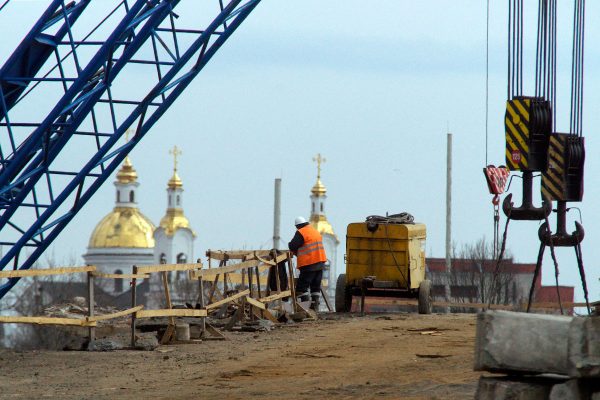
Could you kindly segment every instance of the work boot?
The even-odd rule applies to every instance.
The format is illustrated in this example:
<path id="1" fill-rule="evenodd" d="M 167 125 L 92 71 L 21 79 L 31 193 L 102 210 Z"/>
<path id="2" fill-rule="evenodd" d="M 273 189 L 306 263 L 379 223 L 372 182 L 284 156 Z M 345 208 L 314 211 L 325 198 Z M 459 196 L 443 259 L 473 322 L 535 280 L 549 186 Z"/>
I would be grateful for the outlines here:
<path id="1" fill-rule="evenodd" d="M 309 292 L 305 292 L 305 293 L 300 294 L 298 298 L 297 299 L 298 302 L 306 302 L 310 300 L 310 294 Z"/>
<path id="2" fill-rule="evenodd" d="M 318 292 L 313 292 L 310 294 L 311 298 L 311 304 L 310 308 L 317 312 L 319 311 L 320 301 L 320 293 Z"/>

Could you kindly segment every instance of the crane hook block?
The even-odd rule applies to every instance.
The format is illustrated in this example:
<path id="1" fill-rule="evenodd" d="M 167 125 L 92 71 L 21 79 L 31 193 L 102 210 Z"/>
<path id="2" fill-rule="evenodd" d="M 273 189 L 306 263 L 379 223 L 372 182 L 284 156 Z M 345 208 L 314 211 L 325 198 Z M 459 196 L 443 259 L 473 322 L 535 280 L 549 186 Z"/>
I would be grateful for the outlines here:
<path id="1" fill-rule="evenodd" d="M 550 142 L 548 153 L 548 165 L 542 174 L 542 182 L 541 189 L 542 195 L 550 200 L 557 201 L 563 201 L 578 202 L 582 200 L 583 196 L 583 184 L 585 153 L 584 138 L 575 135 L 560 133 L 551 133 Z"/>
<path id="2" fill-rule="evenodd" d="M 546 168 L 549 139 L 552 128 L 552 111 L 550 102 L 541 97 L 535 97 L 517 96 L 507 102 L 505 118 L 506 148 L 506 165 L 510 171 L 542 171 Z"/>
<path id="3" fill-rule="evenodd" d="M 499 195 L 503 193 L 505 189 L 508 179 L 510 171 L 504 166 L 495 167 L 494 165 L 489 165 L 483 169 L 486 180 L 490 194 Z"/>

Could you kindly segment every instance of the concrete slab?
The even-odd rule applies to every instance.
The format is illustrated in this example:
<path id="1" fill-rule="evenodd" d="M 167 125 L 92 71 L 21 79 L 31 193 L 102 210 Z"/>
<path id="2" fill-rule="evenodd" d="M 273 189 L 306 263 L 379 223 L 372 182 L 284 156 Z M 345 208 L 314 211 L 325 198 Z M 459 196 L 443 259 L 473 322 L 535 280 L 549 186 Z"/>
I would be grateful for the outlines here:
<path id="1" fill-rule="evenodd" d="M 590 396 L 583 383 L 581 383 L 576 379 L 572 379 L 563 383 L 554 385 L 550 393 L 549 400 L 589 400 Z"/>
<path id="2" fill-rule="evenodd" d="M 569 327 L 572 317 L 540 314 L 533 314 L 503 311 L 488 311 L 483 313 L 479 313 L 477 319 L 477 326 L 474 370 L 479 371 L 541 373 L 553 373 L 567 375 L 570 371 L 568 352 Z"/>
<path id="3" fill-rule="evenodd" d="M 552 388 L 558 381 L 551 379 L 537 379 L 533 378 L 529 379 L 524 378 L 522 379 L 506 377 L 480 377 L 475 397 L 475 400 L 548 400 Z"/>
<path id="4" fill-rule="evenodd" d="M 575 377 L 600 378 L 600 318 L 596 317 L 575 317 L 570 324 L 568 338 L 568 349 L 570 368 L 569 375 Z"/>

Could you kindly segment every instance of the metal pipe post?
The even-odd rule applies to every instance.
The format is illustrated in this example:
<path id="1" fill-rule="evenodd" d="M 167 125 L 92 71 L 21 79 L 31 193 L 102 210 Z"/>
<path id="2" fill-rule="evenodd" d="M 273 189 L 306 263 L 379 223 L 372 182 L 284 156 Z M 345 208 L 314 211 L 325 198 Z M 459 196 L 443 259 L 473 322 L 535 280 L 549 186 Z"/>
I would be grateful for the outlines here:
<path id="1" fill-rule="evenodd" d="M 281 178 L 275 178 L 274 195 L 274 220 L 273 243 L 273 248 L 279 251 L 280 235 L 280 228 L 281 206 Z"/>
<path id="2" fill-rule="evenodd" d="M 94 316 L 94 276 L 92 271 L 88 271 L 87 275 L 88 297 L 88 315 L 90 318 Z M 89 345 L 91 346 L 95 340 L 95 327 L 91 326 L 88 328 L 89 332 Z"/>
<path id="3" fill-rule="evenodd" d="M 446 301 L 449 302 L 451 293 L 450 288 L 451 262 L 451 216 L 452 206 L 451 202 L 452 184 L 452 134 L 448 132 L 447 137 L 447 174 L 446 197 L 446 249 L 446 274 L 445 293 Z"/>

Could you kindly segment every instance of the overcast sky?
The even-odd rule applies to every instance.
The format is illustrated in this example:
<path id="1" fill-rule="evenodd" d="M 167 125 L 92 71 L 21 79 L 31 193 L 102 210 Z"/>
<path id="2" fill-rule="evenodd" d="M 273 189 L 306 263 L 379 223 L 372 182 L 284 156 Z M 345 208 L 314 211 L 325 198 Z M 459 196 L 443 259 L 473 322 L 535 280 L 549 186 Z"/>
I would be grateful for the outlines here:
<path id="1" fill-rule="evenodd" d="M 445 233 L 446 135 L 449 129 L 454 136 L 452 236 L 458 246 L 492 236 L 492 204 L 482 172 L 486 162 L 485 114 L 486 62 L 486 1 L 330 0 L 264 0 L 130 156 L 140 178 L 139 201 L 141 211 L 157 224 L 166 209 L 166 184 L 172 173 L 172 160 L 167 151 L 174 145 L 183 148 L 179 171 L 184 183 L 184 209 L 197 235 L 195 257 L 203 256 L 207 249 L 270 248 L 272 235 L 273 179 L 282 178 L 282 236 L 286 242 L 292 238 L 294 216 L 310 214 L 309 194 L 317 176 L 312 157 L 319 152 L 327 159 L 321 177 L 328 190 L 327 215 L 341 241 L 338 263 L 343 263 L 346 225 L 371 215 L 406 211 L 428 226 L 427 256 L 444 257 Z M 600 1 L 587 2 L 584 131 L 586 138 L 586 193 L 581 208 L 586 235 L 582 246 L 592 300 L 599 298 L 600 221 L 598 211 L 600 192 L 597 184 L 600 144 L 600 54 L 600 26 L 591 22 L 600 18 Z M 489 115 L 488 163 L 504 164 L 504 118 L 506 95 L 506 1 L 491 1 L 490 22 Z M 56 260 L 83 255 L 95 224 L 112 209 L 115 191 L 110 179 L 51 247 Z M 559 23 L 558 131 L 568 130 L 572 6 L 570 2 L 560 2 Z M 507 246 L 517 261 L 535 263 L 539 244 L 537 237 L 538 222 L 514 222 L 510 226 Z M 573 249 L 558 249 L 561 284 L 576 286 L 576 300 L 583 300 Z M 555 281 L 549 253 L 544 262 L 543 283 L 549 285 Z M 526 68 L 532 61 L 534 32 L 528 29 Z M 528 8 L 525 18 L 529 28 L 535 29 L 536 11 Z M 25 27 L 29 22 L 25 7 L 19 14 L 16 25 Z M 526 75 L 525 90 L 532 92 L 533 73 L 529 70 Z M 520 186 L 516 180 L 511 190 L 520 204 Z M 576 215 L 569 213 L 569 231 Z"/>

